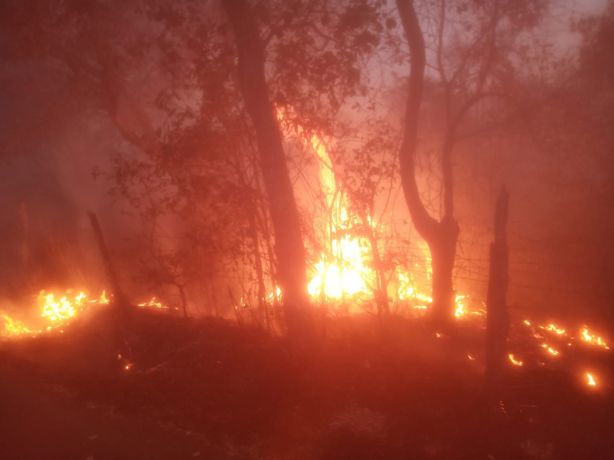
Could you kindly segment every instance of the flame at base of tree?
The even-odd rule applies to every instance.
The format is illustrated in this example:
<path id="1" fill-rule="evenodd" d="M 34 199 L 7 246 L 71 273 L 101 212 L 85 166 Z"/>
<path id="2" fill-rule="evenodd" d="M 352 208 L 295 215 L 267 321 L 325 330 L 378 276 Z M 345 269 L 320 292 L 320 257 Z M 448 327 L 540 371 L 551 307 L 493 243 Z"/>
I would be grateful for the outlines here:
<path id="1" fill-rule="evenodd" d="M 380 272 L 382 263 L 374 255 L 382 250 L 377 247 L 380 235 L 384 234 L 385 226 L 367 213 L 358 213 L 353 209 L 342 184 L 337 180 L 335 168 L 330 154 L 332 142 L 317 133 L 309 131 L 297 122 L 291 108 L 277 108 L 277 116 L 285 138 L 296 140 L 303 148 L 312 152 L 317 160 L 318 178 L 317 202 L 320 209 L 315 212 L 314 223 L 317 232 L 316 253 L 308 272 L 307 292 L 315 304 L 331 307 L 342 305 L 346 311 L 355 312 L 371 308 L 379 302 L 394 303 L 407 311 L 419 314 L 428 310 L 432 302 L 429 285 L 425 290 L 416 281 L 418 277 L 401 264 L 388 264 L 385 273 Z M 470 308 L 468 295 L 460 294 L 455 297 L 454 317 L 482 316 L 484 312 L 482 308 Z M 424 279 L 422 284 L 430 284 L 432 277 L 429 251 L 424 244 L 418 246 L 424 263 L 416 264 L 417 273 Z"/>

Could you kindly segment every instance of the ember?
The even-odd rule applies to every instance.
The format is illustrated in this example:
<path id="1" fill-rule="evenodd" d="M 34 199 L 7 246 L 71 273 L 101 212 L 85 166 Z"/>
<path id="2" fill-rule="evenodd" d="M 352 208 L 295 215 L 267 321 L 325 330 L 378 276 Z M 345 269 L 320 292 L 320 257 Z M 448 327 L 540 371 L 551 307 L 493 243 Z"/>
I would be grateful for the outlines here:
<path id="1" fill-rule="evenodd" d="M 342 459 L 467 458 L 502 459 L 614 458 L 612 442 L 614 298 L 614 154 L 614 0 L 567 1 L 323 0 L 120 1 L 7 0 L 0 2 L 0 185 L 0 392 L 3 396 L 0 459 L 82 458 Z"/>
<path id="2" fill-rule="evenodd" d="M 580 337 L 582 341 L 589 345 L 594 346 L 608 350 L 609 350 L 609 345 L 605 341 L 605 340 L 598 336 L 590 332 L 587 327 L 582 327 L 580 331 Z"/>
<path id="3" fill-rule="evenodd" d="M 517 358 L 516 358 L 514 354 L 511 353 L 507 355 L 509 360 L 514 366 L 521 367 L 524 365 L 523 361 Z"/>
<path id="4" fill-rule="evenodd" d="M 552 356 L 557 357 L 561 354 L 560 353 L 559 351 L 544 343 L 540 345 L 548 354 Z"/>
<path id="5" fill-rule="evenodd" d="M 586 372 L 585 375 L 587 385 L 591 387 L 596 387 L 597 385 L 597 381 L 593 373 L 589 372 Z"/>

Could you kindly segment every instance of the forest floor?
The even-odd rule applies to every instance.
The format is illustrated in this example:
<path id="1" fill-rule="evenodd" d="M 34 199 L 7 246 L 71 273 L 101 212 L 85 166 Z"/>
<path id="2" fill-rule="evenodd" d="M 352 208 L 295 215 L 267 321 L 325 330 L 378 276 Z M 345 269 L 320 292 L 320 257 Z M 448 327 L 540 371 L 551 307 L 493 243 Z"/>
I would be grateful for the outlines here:
<path id="1" fill-rule="evenodd" d="M 295 353 L 284 339 L 222 320 L 187 320 L 141 310 L 131 318 L 129 346 L 121 357 L 112 349 L 108 324 L 104 314 L 73 324 L 66 332 L 2 343 L 0 347 L 0 459 L 179 459 L 183 458 L 246 459 L 614 459 L 614 395 L 608 384 L 589 390 L 573 374 L 575 360 L 566 359 L 552 365 L 529 365 L 507 369 L 497 398 L 485 396 L 481 355 L 482 333 L 474 327 L 459 330 L 454 336 L 437 337 L 425 322 L 396 318 L 383 330 L 370 318 L 340 319 L 330 323 L 325 337 L 310 349 Z M 601 370 L 610 367 L 610 358 L 600 358 Z"/>

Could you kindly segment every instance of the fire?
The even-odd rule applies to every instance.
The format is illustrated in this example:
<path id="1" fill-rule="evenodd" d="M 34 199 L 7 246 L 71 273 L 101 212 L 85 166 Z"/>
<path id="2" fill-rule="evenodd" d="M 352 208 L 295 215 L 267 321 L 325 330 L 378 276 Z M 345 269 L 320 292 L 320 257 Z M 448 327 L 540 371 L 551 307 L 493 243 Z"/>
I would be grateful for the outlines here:
<path id="1" fill-rule="evenodd" d="M 605 340 L 598 336 L 590 332 L 590 330 L 585 326 L 580 329 L 580 336 L 581 340 L 590 345 L 598 347 L 609 350 L 609 346 Z"/>
<path id="2" fill-rule="evenodd" d="M 464 296 L 458 296 L 457 294 L 456 298 L 455 307 L 454 317 L 459 318 L 465 315 L 466 313 L 464 302 Z"/>
<path id="3" fill-rule="evenodd" d="M 30 314 L 27 322 L 16 318 L 6 313 L 0 313 L 0 337 L 7 338 L 13 338 L 25 336 L 35 336 L 46 332 L 57 331 L 64 334 L 64 327 L 86 310 L 92 307 L 107 305 L 111 302 L 104 289 L 99 297 L 91 297 L 86 291 L 69 289 L 61 293 L 42 290 L 37 295 L 34 315 Z M 138 306 L 161 309 L 170 309 L 154 297 L 148 301 L 140 304 Z"/>
<path id="4" fill-rule="evenodd" d="M 110 302 L 109 298 L 108 298 L 105 290 L 103 290 L 98 300 L 98 303 L 103 304 L 109 304 Z"/>
<path id="5" fill-rule="evenodd" d="M 427 310 L 432 302 L 433 301 L 432 297 L 419 291 L 411 275 L 399 268 L 397 270 L 397 277 L 399 285 L 397 295 L 400 300 L 411 300 L 414 302 L 420 302 L 412 307 L 418 310 Z"/>
<path id="6" fill-rule="evenodd" d="M 523 362 L 523 361 L 515 357 L 514 354 L 510 353 L 508 354 L 508 358 L 512 365 L 519 367 L 522 367 L 524 363 Z"/>
<path id="7" fill-rule="evenodd" d="M 385 225 L 372 217 L 354 213 L 349 199 L 338 182 L 331 156 L 332 141 L 296 123 L 290 109 L 277 109 L 277 115 L 285 136 L 298 140 L 306 150 L 312 151 L 317 161 L 322 212 L 314 220 L 315 230 L 319 229 L 317 249 L 308 273 L 307 291 L 312 301 L 333 304 L 340 301 L 352 311 L 376 299 L 382 294 L 392 301 L 418 316 L 431 309 L 433 302 L 430 292 L 421 284 L 432 280 L 431 256 L 428 246 L 423 243 L 418 246 L 422 256 L 413 273 L 406 267 L 398 265 L 391 267 L 391 272 L 387 276 L 391 284 L 382 286 L 381 275 L 375 268 L 374 236 L 385 229 Z M 542 323 L 524 318 L 520 324 L 526 326 L 530 335 L 550 357 L 560 357 L 562 352 L 543 341 L 548 336 L 571 344 L 576 338 L 565 328 L 555 322 Z M 459 321 L 474 317 L 483 317 L 486 312 L 484 303 L 478 306 L 467 294 L 457 293 L 454 298 L 453 317 Z M 580 339 L 588 344 L 609 350 L 607 342 L 584 327 L 580 332 Z M 507 357 L 511 365 L 518 367 L 524 366 L 524 360 L 510 352 Z M 267 299 L 271 303 L 281 295 L 277 290 L 268 294 Z M 477 360 L 475 355 L 465 354 L 469 361 Z M 440 339 L 442 334 L 435 331 L 435 338 Z"/>
<path id="8" fill-rule="evenodd" d="M 1 335 L 12 337 L 17 336 L 27 335 L 31 335 L 36 333 L 18 320 L 12 318 L 6 314 L 2 314 L 2 318 L 4 322 L 4 330 Z"/>
<path id="9" fill-rule="evenodd" d="M 32 324 L 27 324 L 20 320 L 16 319 L 5 313 L 1 315 L 4 325 L 4 329 L 0 332 L 0 336 L 6 337 L 35 336 L 47 331 L 57 330 L 61 333 L 64 333 L 63 327 L 71 321 L 81 312 L 91 305 L 103 305 L 109 303 L 109 301 L 104 290 L 98 298 L 90 298 L 88 294 L 84 291 L 67 290 L 62 293 L 49 292 L 45 290 L 41 290 L 36 298 L 36 317 L 31 319 Z"/>
<path id="10" fill-rule="evenodd" d="M 540 345 L 544 350 L 552 356 L 557 357 L 561 354 L 560 353 L 559 351 L 544 343 Z"/>
<path id="11" fill-rule="evenodd" d="M 555 325 L 556 324 L 551 323 L 546 326 L 540 326 L 540 329 L 548 331 L 560 336 L 566 335 L 566 330 Z"/>
<path id="12" fill-rule="evenodd" d="M 137 304 L 138 306 L 143 308 L 148 307 L 160 309 L 168 308 L 164 305 L 154 296 L 146 302 L 144 302 Z"/>
<path id="13" fill-rule="evenodd" d="M 277 285 L 274 292 L 269 292 L 266 296 L 266 301 L 271 305 L 281 303 L 282 299 L 283 299 L 282 292 L 281 288 Z"/>
<path id="14" fill-rule="evenodd" d="M 598 386 L 598 382 L 594 374 L 590 372 L 585 372 L 584 377 L 585 375 L 585 380 L 586 384 L 590 387 L 596 387 Z"/>
<path id="15" fill-rule="evenodd" d="M 342 186 L 338 182 L 330 152 L 332 141 L 317 133 L 308 130 L 294 120 L 291 108 L 277 108 L 277 117 L 285 136 L 297 140 L 306 149 L 311 150 L 317 159 L 320 195 L 322 208 L 321 218 L 315 220 L 316 229 L 322 229 L 317 246 L 323 248 L 315 256 L 308 274 L 307 292 L 314 302 L 341 301 L 348 302 L 350 310 L 360 308 L 361 304 L 383 295 L 394 301 L 401 301 L 414 311 L 421 312 L 429 309 L 433 301 L 432 296 L 419 287 L 415 277 L 407 268 L 398 265 L 391 268 L 390 285 L 382 285 L 382 276 L 375 268 L 374 246 L 375 235 L 385 230 L 385 224 L 376 221 L 371 215 L 359 215 L 352 210 L 350 201 Z M 456 294 L 454 304 L 454 317 L 458 319 L 471 315 L 484 316 L 483 309 L 470 309 L 468 295 Z M 416 267 L 421 274 L 421 281 L 430 281 L 432 277 L 431 257 L 429 247 L 423 242 L 416 247 L 421 252 L 420 263 Z"/>
<path id="16" fill-rule="evenodd" d="M 344 193 L 340 193 L 336 180 L 331 159 L 325 141 L 319 135 L 311 134 L 308 144 L 318 157 L 320 183 L 326 207 L 329 212 L 330 220 L 327 231 L 328 250 L 321 254 L 319 260 L 315 265 L 308 284 L 308 293 L 313 298 L 319 298 L 340 299 L 348 297 L 355 297 L 362 294 L 370 295 L 376 283 L 376 275 L 369 262 L 370 256 L 369 243 L 365 237 L 356 235 L 351 231 L 357 219 L 350 217 L 348 201 Z M 297 133 L 304 133 L 303 127 L 297 127 Z M 366 225 L 376 226 L 370 218 Z M 299 137 L 304 140 L 304 135 Z"/>
<path id="17" fill-rule="evenodd" d="M 43 290 L 38 294 L 37 303 L 41 311 L 41 317 L 48 320 L 51 324 L 56 323 L 64 322 L 76 316 L 77 312 L 77 308 L 81 306 L 87 297 L 85 293 L 81 292 L 74 296 L 70 296 L 68 293 L 57 298 L 54 293 L 48 293 Z"/>

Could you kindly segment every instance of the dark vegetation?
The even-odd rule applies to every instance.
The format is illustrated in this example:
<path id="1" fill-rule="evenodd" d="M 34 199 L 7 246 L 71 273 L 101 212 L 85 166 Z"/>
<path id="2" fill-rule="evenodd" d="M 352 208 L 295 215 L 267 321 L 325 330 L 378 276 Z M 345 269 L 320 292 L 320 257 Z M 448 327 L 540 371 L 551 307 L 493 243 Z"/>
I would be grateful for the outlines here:
<path id="1" fill-rule="evenodd" d="M 78 458 L 401 459 L 614 459 L 614 369 L 609 349 L 588 347 L 581 339 L 538 328 L 552 321 L 613 331 L 614 189 L 614 75 L 611 49 L 614 32 L 614 3 L 580 18 L 563 14 L 564 33 L 554 34 L 560 18 L 547 0 L 218 0 L 91 0 L 5 0 L 0 3 L 0 139 L 0 301 L 0 459 Z M 15 320 L 40 314 L 26 308 L 39 290 L 108 289 L 109 307 L 93 302 L 60 327 L 11 335 Z M 340 247 L 349 241 L 360 246 L 360 292 L 330 295 L 325 292 L 326 267 L 357 271 Z M 459 293 L 481 316 L 455 319 Z M 154 295 L 173 307 L 133 306 L 135 299 Z M 593 387 L 583 379 L 589 368 L 599 379 Z M 550 359 L 544 339 L 563 352 Z M 522 367 L 507 362 L 511 351 L 523 358 Z M 523 318 L 540 319 L 527 328 Z"/>
<path id="2" fill-rule="evenodd" d="M 516 330 L 511 344 L 536 361 L 521 369 L 506 369 L 504 389 L 494 405 L 484 393 L 482 345 L 473 326 L 461 329 L 455 337 L 436 338 L 424 323 L 395 318 L 384 339 L 375 333 L 373 319 L 359 317 L 332 323 L 328 337 L 300 358 L 289 353 L 286 338 L 273 338 L 257 329 L 243 328 L 224 320 L 190 320 L 141 311 L 135 314 L 129 340 L 133 366 L 126 372 L 123 361 L 110 359 L 108 342 L 102 334 L 108 311 L 68 328 L 67 333 L 19 342 L 2 347 L 3 381 L 17 376 L 39 382 L 43 396 L 51 387 L 72 399 L 130 419 L 131 424 L 159 429 L 179 437 L 168 441 L 168 446 L 189 445 L 204 458 L 440 459 L 547 459 L 608 458 L 612 451 L 611 414 L 614 402 L 607 387 L 590 393 L 569 372 L 569 361 L 586 357 L 574 355 L 558 365 L 538 366 L 539 351 L 526 334 Z M 138 450 L 132 445 L 118 445 L 111 458 L 132 458 Z M 3 444 L 17 458 L 24 452 L 19 444 Z M 179 451 L 164 458 L 186 458 Z M 600 362 L 602 371 L 606 371 L 609 360 Z M 476 356 L 476 362 L 466 359 L 469 352 Z M 136 440 L 136 444 L 146 444 L 145 438 Z"/>

